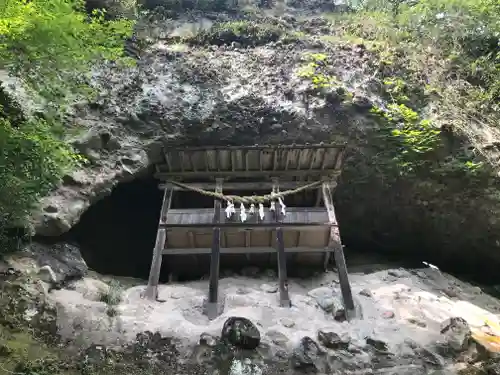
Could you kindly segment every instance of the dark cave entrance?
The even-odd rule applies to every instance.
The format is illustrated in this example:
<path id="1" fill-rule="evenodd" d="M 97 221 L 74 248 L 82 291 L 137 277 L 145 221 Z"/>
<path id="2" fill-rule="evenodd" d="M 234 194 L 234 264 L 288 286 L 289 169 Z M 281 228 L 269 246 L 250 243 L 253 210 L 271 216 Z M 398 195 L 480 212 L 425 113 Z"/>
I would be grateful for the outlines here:
<path id="1" fill-rule="evenodd" d="M 111 194 L 92 205 L 81 217 L 80 222 L 76 225 L 64 236 L 64 240 L 78 244 L 82 254 L 89 267 L 95 271 L 103 274 L 132 277 L 143 279 L 147 279 L 149 272 L 163 195 L 162 191 L 158 189 L 158 181 L 152 177 L 143 177 L 127 182 L 118 184 L 113 190 Z"/>
<path id="2" fill-rule="evenodd" d="M 118 184 L 112 191 L 110 195 L 93 204 L 81 217 L 79 223 L 57 241 L 73 242 L 78 245 L 85 260 L 91 269 L 102 274 L 148 279 L 163 196 L 163 191 L 158 188 L 160 181 L 151 176 L 147 176 Z M 178 281 L 199 279 L 209 273 L 210 255 L 198 255 L 196 260 L 193 255 L 163 256 L 160 282 L 167 282 L 172 267 L 177 271 L 181 265 L 184 271 L 177 273 Z M 176 191 L 173 196 L 171 208 L 183 208 L 187 209 L 200 208 L 212 208 L 214 204 L 213 198 L 189 191 Z M 253 255 L 248 262 L 244 256 L 235 256 L 227 254 L 221 257 L 221 276 L 225 271 L 238 272 L 245 267 L 269 263 L 259 254 Z M 307 191 L 285 199 L 288 206 L 302 207 L 313 206 L 317 203 L 317 191 Z M 224 193 L 238 195 L 269 194 L 268 190 L 256 191 L 228 191 Z M 290 276 L 293 276 L 293 269 L 290 269 Z M 271 258 L 275 254 L 268 254 Z M 273 267 L 270 263 L 268 269 Z"/>

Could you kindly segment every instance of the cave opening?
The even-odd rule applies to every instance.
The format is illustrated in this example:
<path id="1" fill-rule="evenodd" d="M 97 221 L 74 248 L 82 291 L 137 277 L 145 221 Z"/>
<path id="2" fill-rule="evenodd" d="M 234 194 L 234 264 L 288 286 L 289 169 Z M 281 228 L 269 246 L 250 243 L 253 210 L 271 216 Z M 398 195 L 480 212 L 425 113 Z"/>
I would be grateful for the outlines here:
<path id="1" fill-rule="evenodd" d="M 151 176 L 145 176 L 130 181 L 117 184 L 110 194 L 92 205 L 84 212 L 79 221 L 64 237 L 65 241 L 72 242 L 77 244 L 89 268 L 101 274 L 147 279 L 151 263 L 152 251 L 154 247 L 163 195 L 162 191 L 158 189 L 158 181 Z"/>
<path id="2" fill-rule="evenodd" d="M 455 254 L 440 250 L 439 246 L 441 242 L 439 230 L 422 223 L 420 227 L 408 229 L 404 224 L 396 220 L 386 221 L 391 224 L 393 230 L 391 234 L 384 232 L 372 232 L 370 237 L 360 235 L 360 231 L 356 231 L 356 225 L 352 228 L 346 227 L 353 224 L 352 220 L 342 220 L 342 211 L 337 211 L 342 240 L 347 249 L 346 254 L 346 260 L 349 261 L 349 253 L 354 252 L 362 256 L 376 253 L 391 262 L 399 264 L 405 268 L 410 269 L 427 268 L 429 264 L 437 267 L 440 272 L 448 273 L 470 283 L 486 288 L 500 297 L 500 292 L 496 289 L 500 283 L 500 274 L 498 270 L 499 264 L 492 262 L 487 264 L 472 250 L 464 249 L 457 245 Z"/>
<path id="3" fill-rule="evenodd" d="M 109 275 L 148 279 L 164 192 L 159 187 L 160 181 L 149 175 L 118 184 L 109 195 L 90 206 L 73 228 L 58 240 L 74 243 L 80 248 L 82 255 L 90 268 L 99 273 Z M 173 268 L 177 271 L 182 267 L 183 272 L 175 272 L 179 281 L 185 281 L 199 279 L 209 274 L 210 255 L 205 254 L 196 256 L 190 255 L 163 256 L 160 282 L 167 282 Z M 271 269 L 277 260 L 270 259 L 276 254 L 254 254 L 247 259 L 243 256 L 226 254 L 221 257 L 220 270 L 222 276 L 226 271 L 239 272 L 246 267 L 268 264 Z M 180 191 L 176 190 L 172 196 L 171 209 L 214 208 L 214 198 L 191 191 Z M 317 202 L 317 190 L 298 193 L 285 199 L 286 206 L 303 207 L 313 207 Z M 225 190 L 226 195 L 258 195 L 269 194 L 270 190 L 256 189 L 255 191 Z M 294 269 L 289 269 L 292 276 Z"/>

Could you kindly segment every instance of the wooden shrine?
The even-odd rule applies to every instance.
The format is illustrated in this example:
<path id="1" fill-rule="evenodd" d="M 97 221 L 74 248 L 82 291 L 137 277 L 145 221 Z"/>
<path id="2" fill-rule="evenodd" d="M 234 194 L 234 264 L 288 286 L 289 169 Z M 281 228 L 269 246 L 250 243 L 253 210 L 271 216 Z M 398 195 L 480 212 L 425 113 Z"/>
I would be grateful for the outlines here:
<path id="1" fill-rule="evenodd" d="M 332 252 L 337 266 L 346 315 L 349 319 L 354 316 L 354 305 L 332 198 L 337 177 L 340 173 L 345 145 L 318 144 L 312 145 L 220 147 L 188 148 L 180 149 L 164 148 L 164 161 L 156 167 L 156 176 L 161 182 L 164 195 L 148 284 L 144 297 L 155 301 L 163 256 L 203 254 L 210 254 L 210 272 L 207 313 L 211 320 L 217 316 L 218 291 L 220 259 L 226 254 L 276 253 L 279 283 L 279 304 L 285 308 L 291 305 L 287 281 L 287 254 L 294 253 L 325 268 L 329 265 Z M 171 208 L 174 196 L 183 191 L 190 191 L 209 197 L 213 207 L 186 208 Z M 286 207 L 287 199 L 306 190 L 313 195 L 315 203 L 307 207 Z"/>

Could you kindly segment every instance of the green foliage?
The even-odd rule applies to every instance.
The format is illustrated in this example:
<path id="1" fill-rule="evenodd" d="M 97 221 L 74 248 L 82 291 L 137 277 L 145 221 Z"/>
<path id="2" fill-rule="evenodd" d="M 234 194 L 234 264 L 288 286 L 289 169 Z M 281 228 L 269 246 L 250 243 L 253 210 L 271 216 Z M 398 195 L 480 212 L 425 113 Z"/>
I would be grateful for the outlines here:
<path id="1" fill-rule="evenodd" d="M 60 365 L 56 359 L 41 358 L 31 361 L 27 360 L 19 363 L 14 369 L 13 373 L 19 375 L 55 375 L 62 374 L 61 370 Z"/>
<path id="2" fill-rule="evenodd" d="M 118 313 L 116 306 L 122 301 L 123 289 L 122 285 L 117 280 L 111 280 L 109 283 L 109 289 L 106 293 L 102 293 L 99 298 L 101 302 L 107 303 L 107 308 L 106 312 L 109 317 L 115 317 Z"/>
<path id="3" fill-rule="evenodd" d="M 28 1 L 10 0 L 0 0 L 0 69 L 6 69 L 26 82 L 27 86 L 46 99 L 49 104 L 53 103 L 58 106 L 70 94 L 89 95 L 89 88 L 86 82 L 86 75 L 97 61 L 104 59 L 129 63 L 123 56 L 123 39 L 131 34 L 132 23 L 128 20 L 105 21 L 105 12 L 96 9 L 90 17 L 84 12 L 84 0 L 32 0 Z"/>
<path id="4" fill-rule="evenodd" d="M 85 4 L 87 12 L 91 13 L 94 9 L 106 10 L 106 19 L 119 19 L 121 18 L 134 19 L 138 16 L 138 12 L 139 6 L 137 0 L 86 0 Z"/>
<path id="5" fill-rule="evenodd" d="M 396 77 L 388 77 L 383 80 L 383 84 L 385 85 L 385 91 L 390 94 L 393 100 L 399 102 L 405 102 L 409 100 L 409 97 L 405 94 L 406 87 L 406 83 L 403 79 Z"/>
<path id="6" fill-rule="evenodd" d="M 321 53 L 306 53 L 304 56 L 306 63 L 299 71 L 298 74 L 299 77 L 304 78 L 310 81 L 313 88 L 318 89 L 330 87 L 336 83 L 337 81 L 330 71 L 331 64 L 329 64 L 328 55 Z"/>
<path id="7" fill-rule="evenodd" d="M 392 102 L 420 108 L 432 107 L 432 121 L 452 129 L 457 134 L 465 136 L 483 159 L 491 164 L 496 164 L 496 155 L 490 155 L 485 147 L 498 132 L 500 121 L 500 25 L 500 2 L 496 0 L 423 0 L 418 2 L 393 0 L 366 0 L 357 5 L 357 13 L 332 17 L 332 22 L 337 23 L 344 39 L 356 38 L 371 52 L 383 90 Z M 466 170 L 474 174 L 484 165 L 467 155 L 454 154 L 453 159 L 446 162 L 448 167 L 457 171 Z M 438 168 L 442 173 L 442 162 Z"/>
<path id="8" fill-rule="evenodd" d="M 47 194 L 69 170 L 84 160 L 64 142 L 64 128 L 59 120 L 71 96 L 87 96 L 92 93 L 88 85 L 89 72 L 96 63 L 103 60 L 111 60 L 121 64 L 129 64 L 130 60 L 123 57 L 124 38 L 132 33 L 132 21 L 121 19 L 108 22 L 103 11 L 95 10 L 90 16 L 85 12 L 83 0 L 0 0 L 0 70 L 4 70 L 21 80 L 29 93 L 34 93 L 45 102 L 43 119 L 30 117 L 0 83 L 0 240 L 4 239 L 3 232 L 8 228 L 19 225 L 41 197 Z M 0 252 L 6 249 L 2 245 Z"/>
<path id="9" fill-rule="evenodd" d="M 224 45 L 234 43 L 238 43 L 242 46 L 256 46 L 279 40 L 284 31 L 279 26 L 248 21 L 235 21 L 231 22 L 218 23 L 208 30 L 203 31 L 192 37 L 186 38 L 186 42 L 197 44 L 205 44 Z"/>
<path id="10" fill-rule="evenodd" d="M 17 126 L 13 126 L 7 119 L 0 119 L 0 205 L 2 212 L 0 219 L 0 228 L 21 222 L 41 196 L 46 195 L 65 173 L 79 161 L 79 156 L 73 153 L 67 145 L 52 135 L 51 125 L 44 120 L 38 119 L 30 119 Z"/>
<path id="11" fill-rule="evenodd" d="M 421 167 L 426 165 L 431 161 L 425 157 L 434 152 L 439 146 L 441 142 L 439 135 L 440 131 L 433 126 L 429 120 L 421 119 L 418 113 L 403 104 L 390 104 L 385 111 L 375 106 L 371 111 L 375 114 L 381 116 L 385 121 L 383 131 L 388 137 L 391 146 L 388 150 L 392 155 L 392 159 L 396 162 L 401 174 L 412 172 Z"/>

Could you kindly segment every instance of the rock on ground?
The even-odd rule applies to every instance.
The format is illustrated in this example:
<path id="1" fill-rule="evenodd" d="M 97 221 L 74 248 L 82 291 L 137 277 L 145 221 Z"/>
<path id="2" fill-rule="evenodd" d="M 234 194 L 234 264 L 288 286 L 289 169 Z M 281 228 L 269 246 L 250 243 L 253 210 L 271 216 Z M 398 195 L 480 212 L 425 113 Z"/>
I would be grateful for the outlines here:
<path id="1" fill-rule="evenodd" d="M 429 374 L 431 369 L 440 369 L 460 363 L 466 364 L 488 359 L 488 348 L 481 349 L 474 334 L 487 320 L 495 333 L 500 302 L 467 283 L 433 269 L 399 270 L 386 269 L 373 272 L 351 273 L 350 279 L 360 314 L 350 322 L 337 320 L 333 309 L 325 309 L 320 297 L 334 296 L 336 306 L 341 299 L 337 275 L 331 271 L 310 279 L 290 279 L 289 288 L 293 304 L 291 308 L 279 308 L 277 293 L 269 293 L 262 285 L 269 281 L 261 271 L 252 277 L 234 276 L 221 279 L 220 284 L 222 315 L 211 321 L 203 314 L 208 285 L 206 281 L 159 285 L 159 303 L 140 298 L 145 286 L 126 280 L 105 278 L 92 273 L 79 280 L 70 280 L 59 288 L 38 290 L 36 261 L 21 254 L 10 258 L 3 268 L 3 276 L 11 279 L 20 274 L 28 274 L 25 286 L 15 289 L 15 299 L 22 290 L 24 302 L 15 308 L 25 308 L 18 314 L 30 324 L 42 324 L 56 337 L 70 345 L 88 349 L 96 345 L 109 350 L 128 350 L 147 341 L 151 360 L 165 362 L 176 352 L 179 357 L 203 366 L 213 366 L 250 351 L 251 362 L 256 355 L 264 361 L 293 366 L 301 371 L 342 372 L 376 369 L 382 374 L 388 369 L 396 373 Z M 91 350 L 99 359 L 103 350 L 95 348 Z M 30 302 L 27 290 L 39 298 Z M 71 268 L 78 269 L 78 263 L 73 258 Z M 359 293 L 370 290 L 370 298 Z M 242 356 L 240 366 L 246 366 Z"/>
<path id="2" fill-rule="evenodd" d="M 454 318 L 453 322 L 465 320 L 470 326 L 476 327 L 481 323 L 480 312 L 492 320 L 497 320 L 496 314 L 500 308 L 500 302 L 485 294 L 476 294 L 472 287 L 445 274 L 435 275 L 432 270 L 421 270 L 416 274 L 410 273 L 389 283 L 387 270 L 365 275 L 351 275 L 354 294 L 369 287 L 373 297 L 358 300 L 364 317 L 348 322 L 337 322 L 331 313 L 325 312 L 304 286 L 291 281 L 290 289 L 293 305 L 290 309 L 280 308 L 275 296 L 260 289 L 261 281 L 242 277 L 223 278 L 220 283 L 221 292 L 225 294 L 222 315 L 210 322 L 203 313 L 203 305 L 207 290 L 207 282 L 194 282 L 159 286 L 159 299 L 164 302 L 152 302 L 139 298 L 145 286 L 138 286 L 123 290 L 121 297 L 114 308 L 117 314 L 110 319 L 107 315 L 108 305 L 92 296 L 83 286 L 93 284 L 87 279 L 76 282 L 73 290 L 62 289 L 52 291 L 49 296 L 50 303 L 57 307 L 59 333 L 66 339 L 106 344 L 121 343 L 133 341 L 138 333 L 147 331 L 158 332 L 165 337 L 176 337 L 188 347 L 198 344 L 201 334 L 218 336 L 228 318 L 241 316 L 249 320 L 251 330 L 257 328 L 256 333 L 249 336 L 271 347 L 273 352 L 283 350 L 291 352 L 305 336 L 315 339 L 327 349 L 364 348 L 367 344 L 367 337 L 378 350 L 388 351 L 396 355 L 403 355 L 409 339 L 419 347 L 433 350 L 435 343 L 448 340 L 453 348 L 460 350 L 454 340 L 464 346 L 469 331 L 448 337 L 446 333 L 457 329 L 442 326 L 446 319 Z M 443 291 L 452 283 L 457 291 L 457 298 L 449 298 Z M 339 287 L 334 285 L 330 291 L 339 298 Z M 389 310 L 395 314 L 388 320 L 383 313 Z"/>

